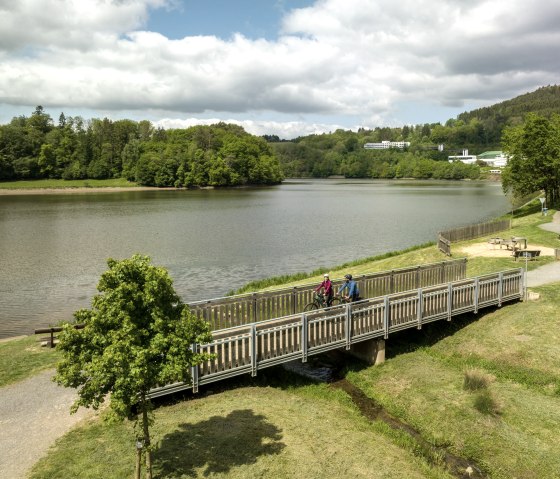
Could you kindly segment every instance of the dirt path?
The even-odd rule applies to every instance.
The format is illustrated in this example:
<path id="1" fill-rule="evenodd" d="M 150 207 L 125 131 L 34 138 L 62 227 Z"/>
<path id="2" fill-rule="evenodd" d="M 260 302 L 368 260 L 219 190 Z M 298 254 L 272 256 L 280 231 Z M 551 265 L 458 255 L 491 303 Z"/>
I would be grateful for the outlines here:
<path id="1" fill-rule="evenodd" d="M 23 381 L 0 388 L 0 478 L 13 479 L 25 478 L 28 471 L 39 459 L 45 455 L 49 447 L 77 423 L 92 414 L 89 410 L 80 409 L 76 414 L 70 415 L 69 409 L 75 398 L 75 390 L 59 387 L 50 380 L 55 371 L 49 370 Z"/>

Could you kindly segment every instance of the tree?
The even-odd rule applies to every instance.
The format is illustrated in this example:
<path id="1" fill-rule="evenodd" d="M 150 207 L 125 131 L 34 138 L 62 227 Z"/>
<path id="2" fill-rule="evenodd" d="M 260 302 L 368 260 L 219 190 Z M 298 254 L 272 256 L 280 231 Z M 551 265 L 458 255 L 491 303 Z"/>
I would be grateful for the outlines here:
<path id="1" fill-rule="evenodd" d="M 506 128 L 502 140 L 502 148 L 505 154 L 509 156 L 508 164 L 503 173 L 502 182 L 504 191 L 518 197 L 540 190 L 544 191 L 548 204 L 553 205 L 559 197 L 560 177 L 560 116 L 554 115 L 549 119 L 533 114 L 528 114 L 524 125 Z"/>
<path id="2" fill-rule="evenodd" d="M 211 339 L 208 323 L 195 317 L 176 294 L 166 269 L 152 265 L 148 256 L 134 255 L 130 259 L 120 260 L 108 259 L 109 269 L 102 275 L 97 288 L 100 293 L 92 299 L 92 309 L 81 309 L 74 314 L 77 323 L 83 323 L 85 328 L 78 330 L 71 324 L 65 324 L 58 347 L 62 354 L 54 380 L 63 386 L 78 388 L 78 398 L 71 408 L 73 413 L 81 406 L 97 409 L 108 397 L 110 402 L 110 418 L 135 420 L 137 452 L 136 478 L 140 478 L 141 458 L 145 455 L 146 477 L 151 478 L 151 446 L 149 426 L 152 419 L 149 391 L 158 385 L 191 381 L 190 368 L 211 357 L 190 348 L 195 343 L 208 343 Z"/>

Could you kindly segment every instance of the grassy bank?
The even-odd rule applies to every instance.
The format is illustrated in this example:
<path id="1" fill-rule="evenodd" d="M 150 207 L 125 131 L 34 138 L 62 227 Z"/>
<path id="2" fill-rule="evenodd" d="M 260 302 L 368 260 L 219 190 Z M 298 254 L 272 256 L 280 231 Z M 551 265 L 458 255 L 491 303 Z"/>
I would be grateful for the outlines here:
<path id="1" fill-rule="evenodd" d="M 16 382 L 31 376 L 43 370 L 54 367 L 58 359 L 58 355 L 55 349 L 42 347 L 38 341 L 38 337 L 30 336 L 29 337 L 21 338 L 0 342 L 0 387 Z"/>
<path id="2" fill-rule="evenodd" d="M 380 367 L 352 371 L 348 375 L 349 380 L 393 414 L 414 427 L 433 444 L 444 444 L 457 454 L 474 460 L 490 478 L 560 478 L 560 444 L 555 437 L 560 426 L 560 351 L 558 334 L 560 293 L 557 284 L 535 289 L 542 295 L 539 301 L 509 305 L 474 319 L 470 317 L 464 319 L 460 329 L 455 325 L 433 325 L 421 335 L 403 335 L 400 342 L 388 341 L 389 360 Z M 465 386 L 465 377 L 473 372 L 483 379 L 481 387 L 473 390 Z"/>
<path id="3" fill-rule="evenodd" d="M 333 390 L 324 384 L 304 384 L 295 379 L 292 384 L 284 383 L 284 388 L 260 386 L 247 386 L 227 390 L 221 393 L 178 403 L 157 410 L 154 431 L 160 446 L 154 457 L 154 478 L 205 477 L 250 478 L 337 477 L 368 478 L 450 478 L 409 451 L 404 450 L 379 431 L 379 425 L 369 424 L 359 415 L 344 393 Z M 134 460 L 134 447 L 131 428 L 128 424 L 109 425 L 99 422 L 75 430 L 63 438 L 45 459 L 36 464 L 31 478 L 126 478 L 133 476 Z"/>
<path id="4" fill-rule="evenodd" d="M 4 182 L 0 182 L 0 189 L 14 190 L 21 189 L 53 189 L 76 188 L 90 188 L 117 187 L 121 188 L 128 187 L 135 187 L 140 185 L 122 178 L 116 178 L 114 179 L 110 179 L 98 180 L 94 179 L 76 180 L 49 179 L 22 181 Z"/>

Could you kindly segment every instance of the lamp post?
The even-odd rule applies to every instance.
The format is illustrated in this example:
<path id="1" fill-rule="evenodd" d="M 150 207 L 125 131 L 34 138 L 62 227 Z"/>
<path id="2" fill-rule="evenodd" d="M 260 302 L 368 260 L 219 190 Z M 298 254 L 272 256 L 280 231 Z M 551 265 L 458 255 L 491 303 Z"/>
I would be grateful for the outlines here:
<path id="1" fill-rule="evenodd" d="M 544 197 L 540 197 L 539 199 L 541 203 L 541 210 L 543 217 L 545 213 L 544 210 L 545 199 Z"/>

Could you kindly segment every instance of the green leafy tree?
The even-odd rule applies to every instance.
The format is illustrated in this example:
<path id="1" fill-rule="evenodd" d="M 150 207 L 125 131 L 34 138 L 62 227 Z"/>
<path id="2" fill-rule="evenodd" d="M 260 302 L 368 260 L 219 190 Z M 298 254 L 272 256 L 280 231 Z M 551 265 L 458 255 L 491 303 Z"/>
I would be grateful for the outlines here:
<path id="1" fill-rule="evenodd" d="M 559 199 L 560 175 L 560 116 L 554 115 L 549 119 L 533 114 L 528 114 L 524 125 L 506 128 L 502 140 L 502 149 L 509 156 L 508 164 L 503 173 L 502 184 L 505 192 L 516 197 L 520 197 L 539 190 L 543 190 L 549 204 L 553 204 Z"/>
<path id="2" fill-rule="evenodd" d="M 195 343 L 208 343 L 211 339 L 208 324 L 193 315 L 177 295 L 166 269 L 152 265 L 148 256 L 134 255 L 130 259 L 120 260 L 108 259 L 109 269 L 102 275 L 97 288 L 100 293 L 92 299 L 92 309 L 83 309 L 75 312 L 76 323 L 84 323 L 84 329 L 76 330 L 71 323 L 64 326 L 58 347 L 62 354 L 54 380 L 61 385 L 78 389 L 78 398 L 71 408 L 73 413 L 81 406 L 97 409 L 108 398 L 110 406 L 109 418 L 135 420 L 137 453 L 136 478 L 140 478 L 141 458 L 145 455 L 146 477 L 151 479 L 151 444 L 149 426 L 152 420 L 149 391 L 158 385 L 191 381 L 190 368 L 211 357 L 190 348 Z"/>

